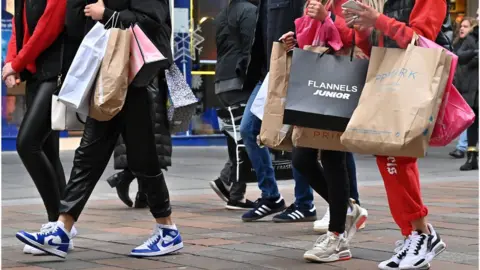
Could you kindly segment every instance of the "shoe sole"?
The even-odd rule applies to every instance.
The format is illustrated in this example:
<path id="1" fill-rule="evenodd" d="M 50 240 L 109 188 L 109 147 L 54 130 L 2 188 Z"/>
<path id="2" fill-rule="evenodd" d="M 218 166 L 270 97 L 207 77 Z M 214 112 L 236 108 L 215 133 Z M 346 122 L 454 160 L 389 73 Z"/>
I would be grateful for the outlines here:
<path id="1" fill-rule="evenodd" d="M 307 222 L 316 221 L 317 219 L 316 215 L 311 217 L 307 217 L 300 219 L 295 220 L 289 219 L 285 219 L 273 218 L 272 221 L 276 223 L 290 223 Z"/>
<path id="2" fill-rule="evenodd" d="M 229 210 L 250 210 L 254 208 L 247 208 L 236 206 L 226 205 L 225 208 Z"/>
<path id="3" fill-rule="evenodd" d="M 170 249 L 162 251 L 154 252 L 146 254 L 140 254 L 131 252 L 130 255 L 130 256 L 137 257 L 148 257 L 163 256 L 177 251 L 182 249 L 184 246 L 183 241 L 182 243 L 175 245 Z"/>
<path id="4" fill-rule="evenodd" d="M 425 258 L 425 262 L 419 265 L 420 268 L 416 268 L 419 269 L 429 269 L 427 268 L 422 268 L 429 264 L 433 259 L 444 251 L 446 250 L 446 245 L 443 241 L 440 243 L 429 253 L 427 255 Z M 405 268 L 401 270 L 413 269 L 411 268 Z"/>
<path id="5" fill-rule="evenodd" d="M 228 198 L 225 197 L 225 196 L 220 190 L 217 186 L 214 181 L 213 181 L 209 182 L 209 184 L 210 186 L 216 194 L 224 201 L 227 203 L 228 203 Z"/>
<path id="6" fill-rule="evenodd" d="M 384 267 L 380 267 L 379 265 L 378 269 L 383 270 L 399 270 L 398 266 L 397 268 L 387 267 L 389 266 Z M 428 263 L 427 265 L 421 268 L 417 269 L 414 270 L 426 270 L 430 269 L 431 265 Z M 413 268 L 411 269 L 413 270 Z"/>
<path id="7" fill-rule="evenodd" d="M 311 254 L 304 254 L 304 259 L 308 261 L 314 262 L 329 263 L 327 262 L 343 261 L 350 260 L 352 257 L 351 253 L 348 249 L 347 251 L 343 251 L 337 254 L 333 254 L 327 258 L 320 258 L 315 255 Z"/>
<path id="8" fill-rule="evenodd" d="M 52 255 L 65 259 L 66 257 L 66 252 L 61 251 L 59 250 L 46 247 L 30 239 L 25 237 L 21 234 L 17 233 L 16 236 L 16 238 L 25 244 L 43 251 L 51 255 Z"/>
<path id="9" fill-rule="evenodd" d="M 247 222 L 249 222 L 259 220 L 271 215 L 274 214 L 284 211 L 286 208 L 286 206 L 285 206 L 282 208 L 276 209 L 271 212 L 268 214 L 263 216 L 251 218 L 243 218 L 242 216 L 242 221 Z"/>

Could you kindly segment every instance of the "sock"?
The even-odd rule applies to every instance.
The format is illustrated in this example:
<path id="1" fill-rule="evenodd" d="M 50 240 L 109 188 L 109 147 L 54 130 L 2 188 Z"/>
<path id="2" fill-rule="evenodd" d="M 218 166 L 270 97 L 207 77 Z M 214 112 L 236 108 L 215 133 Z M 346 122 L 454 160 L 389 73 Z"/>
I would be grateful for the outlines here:
<path id="1" fill-rule="evenodd" d="M 159 224 L 157 222 L 157 226 L 161 229 L 165 229 L 163 228 L 173 230 L 178 230 L 175 224 L 171 225 Z"/>

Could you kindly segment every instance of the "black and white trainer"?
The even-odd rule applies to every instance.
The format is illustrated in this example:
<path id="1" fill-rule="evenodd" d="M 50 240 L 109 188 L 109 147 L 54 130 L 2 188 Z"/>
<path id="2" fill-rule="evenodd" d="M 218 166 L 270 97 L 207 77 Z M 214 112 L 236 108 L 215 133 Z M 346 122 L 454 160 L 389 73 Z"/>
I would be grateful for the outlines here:
<path id="1" fill-rule="evenodd" d="M 400 262 L 406 257 L 407 251 L 411 241 L 409 236 L 408 238 L 404 240 L 400 240 L 396 242 L 395 255 L 394 255 L 389 259 L 382 262 L 378 265 L 378 268 L 382 270 L 398 270 L 400 266 Z M 427 264 L 424 268 L 420 268 L 423 270 L 427 270 L 430 268 L 430 264 Z"/>
<path id="2" fill-rule="evenodd" d="M 421 233 L 421 232 L 414 231 L 410 237 L 410 242 L 405 256 L 400 263 L 399 268 L 400 270 L 409 269 L 422 269 L 430 263 L 435 257 L 446 249 L 446 244 L 442 240 L 439 234 L 436 232 L 431 224 L 427 224 L 430 231 L 430 234 Z"/>
<path id="3" fill-rule="evenodd" d="M 230 190 L 231 186 L 229 186 L 225 185 L 221 179 L 217 179 L 213 181 L 210 181 L 210 186 L 219 197 L 224 201 L 228 203 L 230 199 Z"/>
<path id="4" fill-rule="evenodd" d="M 273 217 L 273 221 L 277 223 L 301 222 L 304 222 L 315 221 L 317 217 L 316 213 L 316 209 L 314 205 L 310 210 L 302 210 L 297 208 L 295 204 L 291 204 L 290 206 L 281 213 Z"/>

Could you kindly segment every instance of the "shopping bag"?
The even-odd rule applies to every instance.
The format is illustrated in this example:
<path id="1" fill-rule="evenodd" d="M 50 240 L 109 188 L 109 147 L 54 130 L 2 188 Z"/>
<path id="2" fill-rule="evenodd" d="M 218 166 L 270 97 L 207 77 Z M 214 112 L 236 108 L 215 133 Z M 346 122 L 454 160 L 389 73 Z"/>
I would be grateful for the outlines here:
<path id="1" fill-rule="evenodd" d="M 471 108 L 458 91 L 453 84 L 454 75 L 458 62 L 458 57 L 452 52 L 445 50 L 446 53 L 452 57 L 449 76 L 446 87 L 436 121 L 429 144 L 431 146 L 435 146 L 442 147 L 446 146 L 456 138 L 474 122 L 475 115 Z M 432 41 L 422 36 L 418 36 L 417 43 L 418 46 L 426 48 L 438 48 L 443 49 L 443 47 Z"/>
<path id="2" fill-rule="evenodd" d="M 184 132 L 188 130 L 191 119 L 195 111 L 198 101 L 176 64 L 172 64 L 168 70 L 165 70 L 165 74 L 168 87 L 168 92 L 167 111 L 170 128 L 171 133 Z"/>
<path id="3" fill-rule="evenodd" d="M 57 94 L 52 95 L 51 116 L 51 126 L 52 130 L 61 131 L 66 131 L 64 130 L 73 131 L 82 131 L 84 128 L 84 124 L 86 120 L 86 116 L 80 117 L 80 115 L 72 109 L 68 107 L 62 102 L 59 99 Z"/>
<path id="4" fill-rule="evenodd" d="M 418 47 L 412 43 L 408 45 L 407 49 L 385 48 L 373 47 L 365 86 L 359 103 L 344 133 L 341 138 L 341 142 L 352 152 L 389 156 L 421 157 L 425 155 L 435 122 L 450 71 L 450 60 L 443 49 L 430 49 Z"/>
<path id="5" fill-rule="evenodd" d="M 59 100 L 69 107 L 81 114 L 87 116 L 89 113 L 90 100 L 92 87 L 97 76 L 107 45 L 110 30 L 106 30 L 103 24 L 97 22 L 92 29 L 87 34 L 82 41 L 69 69 L 58 96 Z"/>
<path id="6" fill-rule="evenodd" d="M 284 125 L 283 122 L 284 102 L 288 83 L 291 64 L 291 53 L 287 53 L 285 50 L 284 44 L 276 42 L 273 43 L 270 65 L 270 69 L 268 81 L 268 88 L 267 99 L 264 108 L 264 113 L 259 138 L 260 136 L 260 143 L 265 145 L 270 148 L 287 151 L 291 151 L 292 147 L 291 137 L 291 133 L 294 128 L 289 125 Z"/>
<path id="7" fill-rule="evenodd" d="M 364 85 L 368 66 L 368 60 L 355 58 L 347 56 L 339 56 L 302 50 L 298 48 L 294 50 L 286 101 L 283 123 L 303 127 L 328 130 L 340 132 L 344 131 L 358 103 L 359 98 Z"/>
<path id="8" fill-rule="evenodd" d="M 137 23 L 130 29 L 132 35 L 131 42 L 130 71 L 128 75 L 129 84 L 135 87 L 144 87 L 148 85 L 158 73 L 162 69 L 168 68 L 169 63 L 168 59 L 164 56 L 147 36 Z"/>
<path id="9" fill-rule="evenodd" d="M 260 88 L 250 109 L 253 114 L 261 120 L 263 120 L 264 110 L 267 97 L 268 89 L 269 81 L 268 83 L 269 78 L 269 74 L 268 72 Z"/>
<path id="10" fill-rule="evenodd" d="M 292 137 L 292 142 L 295 147 L 301 147 L 317 149 L 325 150 L 342 151 L 346 152 L 347 148 L 340 143 L 340 138 L 343 133 L 334 131 L 314 129 L 295 126 L 293 130 Z"/>
<path id="11" fill-rule="evenodd" d="M 109 121 L 122 110 L 126 98 L 128 86 L 128 74 L 129 68 L 131 31 L 114 28 L 110 32 L 104 57 L 97 78 L 92 96 L 89 116 L 99 121 Z"/>

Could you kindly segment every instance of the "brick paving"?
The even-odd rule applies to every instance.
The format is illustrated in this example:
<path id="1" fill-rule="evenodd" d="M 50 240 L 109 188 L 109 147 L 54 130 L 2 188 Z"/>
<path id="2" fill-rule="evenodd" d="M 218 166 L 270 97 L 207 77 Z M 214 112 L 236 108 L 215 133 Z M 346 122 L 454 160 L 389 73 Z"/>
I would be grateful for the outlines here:
<path id="1" fill-rule="evenodd" d="M 36 256 L 21 254 L 22 245 L 13 235 L 19 229 L 36 230 L 45 219 L 41 204 L 28 205 L 2 206 L 2 269 L 93 269 L 97 270 L 118 269 L 315 269 L 336 270 L 375 269 L 379 261 L 389 257 L 395 241 L 399 239 L 399 233 L 388 212 L 384 190 L 381 185 L 359 187 L 363 206 L 370 210 L 366 229 L 358 233 L 351 245 L 354 258 L 349 261 L 326 264 L 307 263 L 302 258 L 304 251 L 311 247 L 318 236 L 312 231 L 312 223 L 276 224 L 267 220 L 253 223 L 244 223 L 239 219 L 241 212 L 224 210 L 223 205 L 213 193 L 200 195 L 172 195 L 174 217 L 184 239 L 185 248 L 177 254 L 158 258 L 138 259 L 127 256 L 132 247 L 144 241 L 149 234 L 152 223 L 148 210 L 127 209 L 117 200 L 92 200 L 78 222 L 79 236 L 74 240 L 75 248 L 65 260 L 50 256 Z M 423 184 L 425 200 L 431 213 L 430 219 L 444 239 L 448 246 L 447 250 L 434 261 L 431 269 L 440 270 L 463 270 L 478 269 L 478 181 L 456 181 L 451 183 L 445 182 Z M 288 202 L 293 201 L 292 186 L 283 186 L 281 190 Z M 325 203 L 317 200 L 318 215 L 322 215 L 326 209 Z M 250 197 L 257 195 L 252 187 L 249 192 Z"/>
<path id="2" fill-rule="evenodd" d="M 224 205 L 208 186 L 208 182 L 217 176 L 226 159 L 226 148 L 188 148 L 174 147 L 174 166 L 166 173 L 175 219 L 185 242 L 185 248 L 177 254 L 159 258 L 139 259 L 128 257 L 130 250 L 144 241 L 149 235 L 153 224 L 148 210 L 127 209 L 116 197 L 115 190 L 109 188 L 103 180 L 114 172 L 110 164 L 95 190 L 77 225 L 80 234 L 74 240 L 75 248 L 65 261 L 56 257 L 26 255 L 22 253 L 23 246 L 14 236 L 19 229 L 36 230 L 47 218 L 37 191 L 16 153 L 2 153 L 2 269 L 220 269 L 291 269 L 360 270 L 377 269 L 378 262 L 390 257 L 395 241 L 401 237 L 389 214 L 383 185 L 372 157 L 357 155 L 356 160 L 362 206 L 368 208 L 369 216 L 366 229 L 355 236 L 351 249 L 354 258 L 349 261 L 326 264 L 306 263 L 302 257 L 305 250 L 310 248 L 318 236 L 312 229 L 312 223 L 275 224 L 267 220 L 254 223 L 244 223 L 240 221 L 241 212 L 224 210 Z M 459 172 L 458 168 L 465 161 L 449 159 L 448 152 L 453 146 L 446 148 L 432 148 L 426 158 L 419 161 L 425 203 L 429 206 L 431 220 L 449 247 L 432 264 L 432 270 L 463 270 L 478 269 L 478 172 Z M 293 201 L 293 181 L 281 181 L 278 185 L 288 204 Z M 61 155 L 66 175 L 71 171 L 73 151 L 62 151 Z M 320 217 L 324 214 L 327 205 L 316 195 L 317 212 Z M 260 194 L 254 183 L 248 189 L 248 198 L 253 199 Z M 132 187 L 131 195 L 135 195 L 136 187 L 135 183 Z"/>

